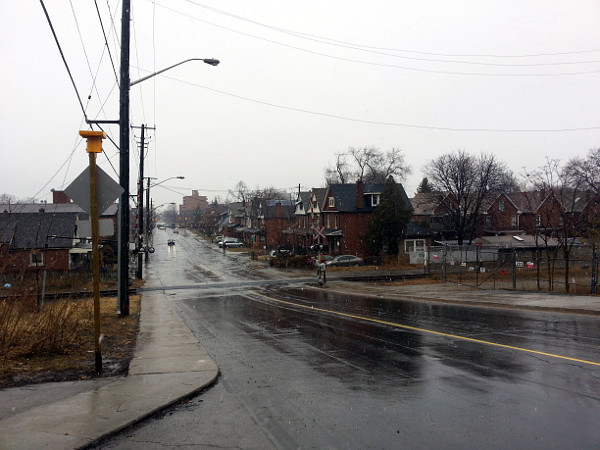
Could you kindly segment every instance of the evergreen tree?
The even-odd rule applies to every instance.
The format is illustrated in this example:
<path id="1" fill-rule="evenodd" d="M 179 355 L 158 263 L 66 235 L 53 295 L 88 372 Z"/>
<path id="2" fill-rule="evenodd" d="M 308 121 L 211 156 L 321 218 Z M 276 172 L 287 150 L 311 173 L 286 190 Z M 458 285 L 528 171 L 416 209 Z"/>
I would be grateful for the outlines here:
<path id="1" fill-rule="evenodd" d="M 372 250 L 376 253 L 380 252 L 384 247 L 387 247 L 387 253 L 394 255 L 399 253 L 398 241 L 405 234 L 412 212 L 412 208 L 407 202 L 400 188 L 395 182 L 393 177 L 389 176 L 386 181 L 378 206 L 374 210 L 372 219 L 367 229 L 366 238 Z"/>
<path id="2" fill-rule="evenodd" d="M 430 185 L 427 177 L 424 177 L 419 185 L 417 189 L 417 193 L 429 193 L 433 192 L 433 191 Z"/>

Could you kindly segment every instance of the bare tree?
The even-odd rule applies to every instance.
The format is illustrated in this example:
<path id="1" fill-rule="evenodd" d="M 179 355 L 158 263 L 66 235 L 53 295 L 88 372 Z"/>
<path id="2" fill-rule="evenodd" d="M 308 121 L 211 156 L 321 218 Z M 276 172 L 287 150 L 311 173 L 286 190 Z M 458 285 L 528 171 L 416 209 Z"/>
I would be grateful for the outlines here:
<path id="1" fill-rule="evenodd" d="M 398 179 L 404 179 L 410 172 L 410 168 L 406 163 L 405 158 L 400 149 L 394 148 L 387 152 L 383 152 L 375 146 L 369 147 L 351 147 L 345 152 L 337 153 L 334 167 L 326 170 L 326 180 L 328 184 L 339 183 L 352 183 L 360 180 L 361 181 L 375 183 L 385 183 L 388 177 L 392 176 Z"/>
<path id="2" fill-rule="evenodd" d="M 364 182 L 383 183 L 391 176 L 396 176 L 399 178 L 403 179 L 411 172 L 409 167 L 406 163 L 405 158 L 400 149 L 393 148 L 389 151 L 384 153 L 377 151 L 371 158 L 368 163 L 368 170 L 365 176 Z"/>
<path id="3" fill-rule="evenodd" d="M 245 203 L 249 200 L 250 196 L 249 188 L 244 181 L 240 180 L 236 185 L 233 190 L 229 190 L 226 201 L 231 201 L 231 199 L 240 202 L 245 205 Z"/>
<path id="4" fill-rule="evenodd" d="M 326 174 L 326 180 L 328 184 L 342 183 L 343 184 L 347 182 L 352 176 L 349 165 L 347 161 L 348 157 L 347 153 L 340 152 L 336 154 L 336 160 L 334 168 L 327 169 Z"/>
<path id="5" fill-rule="evenodd" d="M 18 203 L 18 198 L 11 194 L 3 193 L 1 194 L 0 195 L 0 204 L 11 204 Z"/>
<path id="6" fill-rule="evenodd" d="M 579 184 L 583 184 L 587 189 L 600 195 L 600 147 L 589 151 L 585 158 L 579 157 L 572 158 L 567 164 L 565 169 L 568 175 Z"/>
<path id="7" fill-rule="evenodd" d="M 529 180 L 535 188 L 543 193 L 544 198 L 537 209 L 537 228 L 547 246 L 550 238 L 555 238 L 558 244 L 556 250 L 561 252 L 565 266 L 564 279 L 566 292 L 570 292 L 570 284 L 569 269 L 572 252 L 581 228 L 582 217 L 581 210 L 589 197 L 585 191 L 587 186 L 580 184 L 576 173 L 565 166 L 564 168 L 559 160 L 547 159 L 545 165 L 527 175 Z M 553 264 L 548 266 L 549 279 L 553 280 Z M 551 281 L 548 289 L 553 290 Z"/>
<path id="8" fill-rule="evenodd" d="M 441 205 L 445 210 L 453 224 L 458 243 L 462 244 L 465 240 L 472 241 L 476 231 L 476 226 L 480 218 L 482 204 L 494 194 L 503 189 L 505 180 L 511 177 L 510 172 L 504 163 L 497 161 L 494 155 L 482 153 L 479 157 L 470 155 L 463 150 L 443 155 L 425 165 L 424 171 L 431 180 L 431 186 L 439 195 Z"/>

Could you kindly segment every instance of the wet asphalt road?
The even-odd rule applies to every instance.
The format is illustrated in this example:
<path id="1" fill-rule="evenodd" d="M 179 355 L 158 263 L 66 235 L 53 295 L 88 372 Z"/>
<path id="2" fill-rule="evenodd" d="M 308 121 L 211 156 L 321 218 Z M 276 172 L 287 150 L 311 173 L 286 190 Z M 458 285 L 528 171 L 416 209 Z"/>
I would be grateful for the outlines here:
<path id="1" fill-rule="evenodd" d="M 248 269 L 239 261 L 190 236 L 175 236 L 177 249 L 167 249 L 166 242 L 171 230 L 156 233 L 153 260 L 148 270 L 148 284 L 178 287 L 165 290 L 170 303 L 180 314 L 222 371 L 218 382 L 204 393 L 102 444 L 101 448 L 234 448 L 251 449 L 292 448 L 598 448 L 600 436 L 600 367 L 587 361 L 600 361 L 600 320 L 591 317 L 471 308 L 443 305 L 351 299 L 306 289 L 299 282 L 281 286 L 236 286 L 236 281 L 266 279 L 267 273 Z"/>

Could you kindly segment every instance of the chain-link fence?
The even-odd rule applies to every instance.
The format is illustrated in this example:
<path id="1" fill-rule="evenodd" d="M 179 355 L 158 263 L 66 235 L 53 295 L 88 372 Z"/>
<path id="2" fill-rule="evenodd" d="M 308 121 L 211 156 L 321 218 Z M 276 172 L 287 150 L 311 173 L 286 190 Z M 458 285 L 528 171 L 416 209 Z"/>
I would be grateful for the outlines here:
<path id="1" fill-rule="evenodd" d="M 476 245 L 446 245 L 429 247 L 425 253 L 423 262 L 426 266 L 428 273 L 439 276 L 442 280 L 475 286 L 486 289 L 502 289 L 532 291 L 565 292 L 576 294 L 598 294 L 597 286 L 599 259 L 595 250 L 587 246 L 579 246 L 570 248 L 567 261 L 561 248 L 547 248 L 543 247 L 522 249 L 499 247 L 480 247 Z"/>

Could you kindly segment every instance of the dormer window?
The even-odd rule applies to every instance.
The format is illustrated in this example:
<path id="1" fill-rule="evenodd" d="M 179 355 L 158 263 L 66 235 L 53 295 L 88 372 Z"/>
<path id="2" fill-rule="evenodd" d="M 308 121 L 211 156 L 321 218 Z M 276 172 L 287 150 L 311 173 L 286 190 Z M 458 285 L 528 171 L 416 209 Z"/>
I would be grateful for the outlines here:
<path id="1" fill-rule="evenodd" d="M 373 194 L 371 197 L 372 207 L 377 206 L 380 202 L 380 195 L 378 194 Z"/>
<path id="2" fill-rule="evenodd" d="M 505 207 L 504 202 L 503 200 L 499 200 L 498 205 L 499 212 L 500 211 L 504 211 Z"/>
<path id="3" fill-rule="evenodd" d="M 335 202 L 334 197 L 329 197 L 328 202 L 328 206 L 331 208 L 335 207 Z"/>

